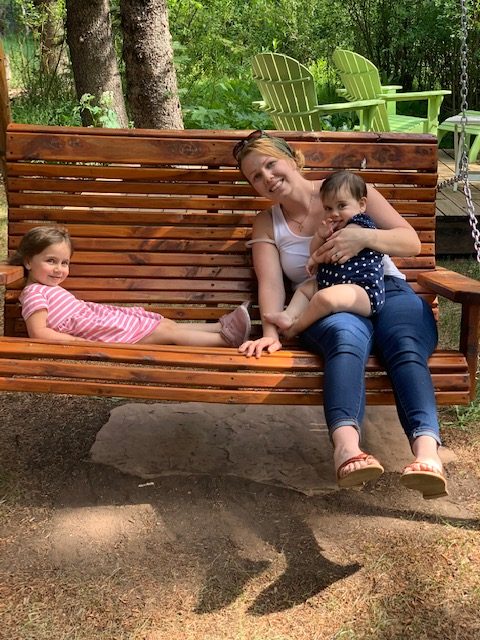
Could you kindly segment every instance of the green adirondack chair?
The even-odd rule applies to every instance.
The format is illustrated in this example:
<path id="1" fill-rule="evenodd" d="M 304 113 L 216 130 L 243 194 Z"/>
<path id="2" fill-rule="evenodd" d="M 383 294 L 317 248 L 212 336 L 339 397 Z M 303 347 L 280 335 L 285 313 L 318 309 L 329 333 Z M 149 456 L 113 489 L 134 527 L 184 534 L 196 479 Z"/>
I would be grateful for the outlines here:
<path id="1" fill-rule="evenodd" d="M 252 66 L 253 76 L 262 97 L 262 101 L 253 103 L 258 107 L 268 113 L 276 129 L 286 131 L 317 131 L 325 128 L 322 119 L 328 115 L 356 111 L 362 114 L 363 128 L 370 129 L 375 110 L 384 102 L 380 99 L 372 99 L 350 102 L 318 105 L 314 79 L 312 75 L 306 67 L 293 58 L 282 54 L 266 52 L 256 55 L 252 60 Z"/>
<path id="2" fill-rule="evenodd" d="M 379 72 L 376 66 L 366 58 L 354 52 L 337 48 L 334 52 L 332 58 L 333 64 L 338 72 L 345 89 L 345 98 L 354 101 L 368 99 L 380 98 L 386 102 L 375 111 L 372 122 L 372 131 L 412 132 L 437 134 L 439 110 L 445 95 L 452 94 L 447 90 L 439 90 L 399 93 L 389 90 L 381 85 Z M 423 100 L 428 101 L 427 116 L 423 118 L 419 117 L 397 114 L 395 109 L 388 109 L 386 105 L 403 101 L 418 101 Z"/>

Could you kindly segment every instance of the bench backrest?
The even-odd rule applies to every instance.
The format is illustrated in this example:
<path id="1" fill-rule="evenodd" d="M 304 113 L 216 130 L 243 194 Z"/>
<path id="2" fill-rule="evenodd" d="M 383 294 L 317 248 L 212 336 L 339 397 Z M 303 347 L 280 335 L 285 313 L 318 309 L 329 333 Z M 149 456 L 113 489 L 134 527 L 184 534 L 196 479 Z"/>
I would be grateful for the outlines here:
<path id="1" fill-rule="evenodd" d="M 26 230 L 39 224 L 56 223 L 68 226 L 75 248 L 70 276 L 64 285 L 83 299 L 108 303 L 145 305 L 173 319 L 213 319 L 245 300 L 255 300 L 256 283 L 249 250 L 245 248 L 255 213 L 270 203 L 257 195 L 237 170 L 231 151 L 235 143 L 249 132 L 231 131 L 195 131 L 123 130 L 51 127 L 11 124 L 7 131 L 7 191 L 9 208 L 8 249 L 13 252 Z M 396 259 L 397 264 L 417 291 L 423 293 L 416 282 L 417 273 L 435 267 L 434 235 L 437 146 L 434 136 L 395 134 L 321 132 L 281 134 L 305 153 L 307 177 L 317 180 L 342 167 L 360 172 L 367 182 L 374 183 L 397 210 L 409 220 L 421 236 L 422 250 L 418 257 Z M 26 335 L 18 304 L 19 287 L 9 286 L 5 296 L 5 336 Z"/>

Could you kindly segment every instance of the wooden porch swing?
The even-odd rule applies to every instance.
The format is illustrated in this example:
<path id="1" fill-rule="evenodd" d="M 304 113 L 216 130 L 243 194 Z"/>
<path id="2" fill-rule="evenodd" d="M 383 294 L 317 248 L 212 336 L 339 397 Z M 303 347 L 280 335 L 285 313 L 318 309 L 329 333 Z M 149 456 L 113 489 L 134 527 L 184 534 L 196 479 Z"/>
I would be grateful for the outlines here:
<path id="1" fill-rule="evenodd" d="M 8 251 L 13 253 L 25 231 L 36 225 L 55 224 L 68 226 L 76 250 L 66 287 L 86 300 L 142 305 L 177 320 L 214 320 L 243 301 L 251 301 L 252 317 L 259 327 L 256 281 L 246 243 L 255 213 L 270 203 L 256 194 L 239 173 L 231 152 L 235 143 L 249 132 L 243 131 L 104 129 L 17 124 L 10 122 L 5 70 L 0 64 L 1 112 L 1 147 L 8 203 Z M 272 355 L 250 360 L 228 348 L 62 343 L 27 338 L 17 299 L 24 284 L 22 268 L 1 264 L 0 283 L 4 285 L 4 335 L 0 339 L 0 390 L 122 397 L 166 401 L 318 405 L 322 403 L 323 365 L 320 358 L 299 348 L 296 343 Z M 436 350 L 429 363 L 439 404 L 467 404 L 475 397 L 480 313 L 480 283 L 435 266 L 435 202 L 437 178 L 437 142 L 435 136 L 419 134 L 339 133 L 323 132 L 280 133 L 294 146 L 304 151 L 308 179 L 321 179 L 340 168 L 361 172 L 417 230 L 422 246 L 419 256 L 394 259 L 415 290 L 437 310 L 437 294 L 461 304 L 460 340 L 457 350 Z M 376 357 L 372 355 L 366 368 L 367 403 L 382 405 L 394 403 L 390 380 Z"/>

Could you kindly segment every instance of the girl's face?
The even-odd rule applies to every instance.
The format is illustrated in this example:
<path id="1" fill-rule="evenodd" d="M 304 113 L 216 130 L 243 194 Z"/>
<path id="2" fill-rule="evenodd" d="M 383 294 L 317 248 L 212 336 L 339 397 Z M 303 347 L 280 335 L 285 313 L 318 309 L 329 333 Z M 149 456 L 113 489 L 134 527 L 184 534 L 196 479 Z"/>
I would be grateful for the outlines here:
<path id="1" fill-rule="evenodd" d="M 347 188 L 342 188 L 336 193 L 321 199 L 327 217 L 345 222 L 346 222 L 358 213 L 364 213 L 366 209 L 366 198 L 362 198 L 358 200 L 353 196 Z"/>
<path id="2" fill-rule="evenodd" d="M 29 272 L 28 279 L 28 283 L 39 283 L 44 285 L 53 286 L 60 285 L 67 277 L 69 273 L 69 267 L 71 255 L 71 247 L 65 242 L 59 242 L 51 245 L 40 253 L 26 260 L 24 266 Z"/>
<path id="3" fill-rule="evenodd" d="M 279 202 L 286 196 L 290 195 L 295 180 L 300 174 L 293 159 L 285 158 L 279 158 L 255 152 L 251 152 L 245 156 L 242 162 L 242 170 L 244 174 L 258 194 L 274 201 Z"/>

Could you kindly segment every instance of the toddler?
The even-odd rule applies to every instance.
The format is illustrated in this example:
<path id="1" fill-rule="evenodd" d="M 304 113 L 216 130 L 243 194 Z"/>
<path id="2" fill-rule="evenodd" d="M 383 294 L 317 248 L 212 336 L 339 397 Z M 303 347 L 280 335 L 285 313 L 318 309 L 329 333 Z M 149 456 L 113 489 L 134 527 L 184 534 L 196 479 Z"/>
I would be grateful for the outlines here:
<path id="1" fill-rule="evenodd" d="M 16 253 L 8 260 L 12 264 L 23 265 L 27 276 L 26 284 L 20 296 L 23 317 L 30 337 L 35 338 L 62 341 L 83 340 L 113 343 L 146 344 L 169 344 L 193 346 L 225 346 L 238 347 L 249 337 L 251 325 L 246 302 L 232 312 L 223 316 L 215 323 L 178 323 L 141 307 L 125 307 L 82 301 L 60 286 L 68 276 L 70 261 L 73 251 L 72 243 L 67 230 L 61 227 L 50 227 L 42 226 L 33 228 L 25 234 Z"/>
<path id="2" fill-rule="evenodd" d="M 385 301 L 382 254 L 367 248 L 343 263 L 317 264 L 313 257 L 316 250 L 336 231 L 351 224 L 366 228 L 376 228 L 370 217 L 365 213 L 366 209 L 367 188 L 362 178 L 347 171 L 337 171 L 325 180 L 320 189 L 320 195 L 325 212 L 326 218 L 314 235 L 310 245 L 310 258 L 306 266 L 307 272 L 311 277 L 316 271 L 316 278 L 311 278 L 298 287 L 286 309 L 281 312 L 264 314 L 267 320 L 278 327 L 282 334 L 289 338 L 296 335 L 318 320 L 332 313 L 343 312 L 355 313 L 366 317 L 379 312 Z"/>

